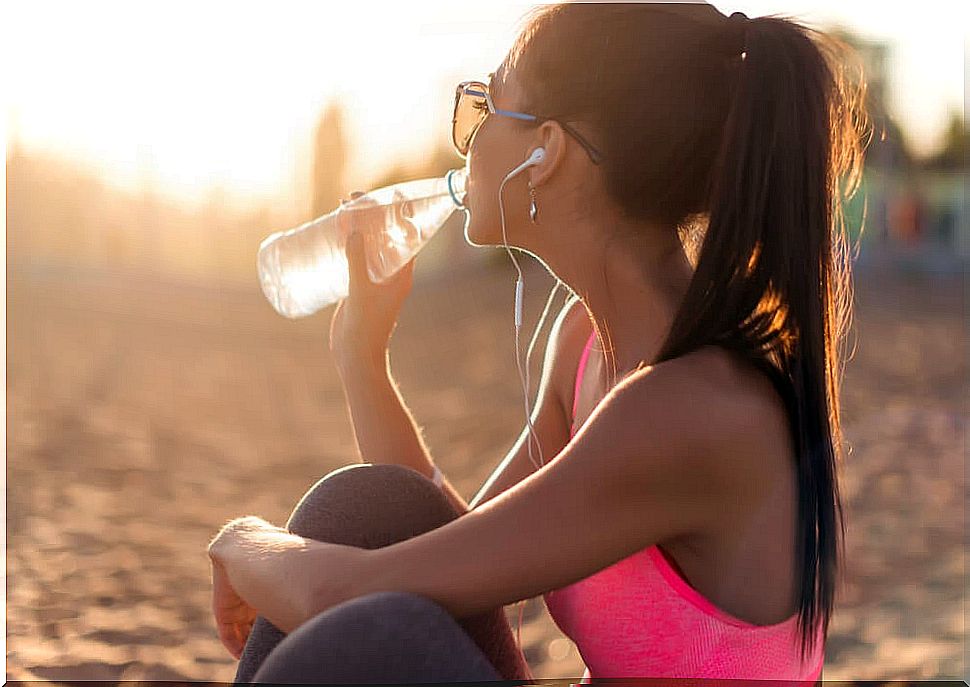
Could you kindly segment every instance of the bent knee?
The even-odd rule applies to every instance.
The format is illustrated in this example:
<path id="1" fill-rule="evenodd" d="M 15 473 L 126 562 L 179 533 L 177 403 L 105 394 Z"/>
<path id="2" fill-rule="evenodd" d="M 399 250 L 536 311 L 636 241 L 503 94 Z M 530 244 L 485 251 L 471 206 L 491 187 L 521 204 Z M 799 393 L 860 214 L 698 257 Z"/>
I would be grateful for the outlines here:
<path id="1" fill-rule="evenodd" d="M 321 490 L 329 494 L 344 491 L 358 497 L 362 493 L 372 493 L 376 490 L 384 491 L 401 487 L 423 490 L 430 494 L 441 491 L 429 478 L 412 468 L 396 464 L 353 463 L 333 470 L 322 477 L 309 489 L 304 499 Z"/>
<path id="2" fill-rule="evenodd" d="M 287 529 L 301 536 L 323 541 L 367 548 L 379 548 L 434 529 L 458 517 L 459 513 L 442 491 L 428 478 L 414 469 L 394 464 L 355 463 L 332 471 L 316 482 L 299 501 L 287 524 Z"/>

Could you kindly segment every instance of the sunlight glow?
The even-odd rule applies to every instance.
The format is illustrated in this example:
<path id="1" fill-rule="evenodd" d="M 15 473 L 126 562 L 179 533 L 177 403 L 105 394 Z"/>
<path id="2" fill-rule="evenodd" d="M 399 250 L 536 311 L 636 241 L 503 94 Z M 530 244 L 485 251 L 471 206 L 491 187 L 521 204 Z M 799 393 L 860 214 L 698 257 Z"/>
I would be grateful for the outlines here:
<path id="1" fill-rule="evenodd" d="M 4 63 L 18 67 L 8 70 L 5 90 L 8 140 L 86 162 L 114 182 L 135 189 L 152 183 L 187 200 L 202 200 L 217 187 L 242 202 L 278 197 L 297 204 L 309 173 L 308 147 L 314 120 L 330 98 L 341 98 L 347 107 L 350 144 L 349 184 L 360 189 L 387 167 L 426 154 L 431 147 L 448 142 L 453 83 L 465 78 L 482 77 L 495 68 L 512 42 L 517 21 L 533 3 L 521 1 L 465 3 L 425 0 L 417 2 L 290 2 L 282 4 L 213 3 L 37 2 L 9 4 L 5 13 Z M 753 16 L 777 11 L 819 20 L 839 19 L 865 35 L 893 41 L 891 103 L 918 152 L 931 148 L 945 125 L 948 109 L 963 108 L 963 46 L 959 20 L 925 2 L 918 13 L 908 6 L 867 3 L 755 1 L 715 4 L 725 14 L 739 8 Z"/>

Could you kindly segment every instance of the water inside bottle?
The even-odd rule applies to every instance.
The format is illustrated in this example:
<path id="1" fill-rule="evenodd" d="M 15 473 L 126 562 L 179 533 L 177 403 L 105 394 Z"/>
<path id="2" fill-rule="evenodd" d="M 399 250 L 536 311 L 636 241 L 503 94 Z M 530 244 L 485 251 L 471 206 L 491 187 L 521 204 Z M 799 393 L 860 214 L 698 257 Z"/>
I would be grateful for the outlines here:
<path id="1" fill-rule="evenodd" d="M 388 187 L 353 200 L 328 215 L 285 232 L 278 232 L 264 239 L 259 250 L 259 269 L 263 291 L 276 310 L 288 317 L 298 317 L 310 314 L 349 295 L 349 272 L 345 250 L 346 240 L 352 231 L 361 231 L 364 237 L 368 276 L 373 283 L 384 282 L 407 263 L 458 207 L 450 191 L 441 192 L 439 184 L 421 190 L 417 197 L 407 198 L 399 190 Z M 459 187 L 463 193 L 464 178 L 460 177 Z M 321 232 L 327 238 L 321 241 Z"/>
<path id="2" fill-rule="evenodd" d="M 341 246 L 329 241 L 322 241 L 310 231 L 302 231 L 290 236 L 286 245 L 287 261 L 285 270 L 281 264 L 280 255 L 283 245 L 281 241 L 272 241 L 280 235 L 275 234 L 265 239 L 259 251 L 259 273 L 264 294 L 276 310 L 287 317 L 294 318 L 310 314 L 330 303 L 346 297 L 349 276 L 347 262 Z"/>
<path id="3" fill-rule="evenodd" d="M 362 231 L 367 246 L 368 270 L 371 281 L 378 283 L 385 281 L 405 265 L 456 209 L 450 202 L 446 204 L 441 201 L 449 199 L 448 194 L 437 194 L 427 197 L 408 199 L 401 196 L 389 205 L 354 208 L 350 208 L 339 221 L 347 223 L 348 231 Z"/>

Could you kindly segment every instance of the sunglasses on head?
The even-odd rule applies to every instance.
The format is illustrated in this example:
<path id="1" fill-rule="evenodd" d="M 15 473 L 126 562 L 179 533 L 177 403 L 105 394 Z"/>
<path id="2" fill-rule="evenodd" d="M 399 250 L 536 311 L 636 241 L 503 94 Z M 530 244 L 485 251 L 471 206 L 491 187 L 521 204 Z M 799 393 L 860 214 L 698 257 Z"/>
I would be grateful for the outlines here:
<path id="1" fill-rule="evenodd" d="M 462 158 L 466 157 L 473 137 L 489 114 L 497 114 L 539 124 L 545 121 L 556 121 L 583 146 L 594 164 L 599 164 L 602 158 L 598 150 L 585 140 L 573 127 L 557 118 L 523 113 L 495 108 L 489 93 L 488 85 L 480 81 L 462 81 L 456 89 L 453 119 L 452 139 L 456 150 Z"/>

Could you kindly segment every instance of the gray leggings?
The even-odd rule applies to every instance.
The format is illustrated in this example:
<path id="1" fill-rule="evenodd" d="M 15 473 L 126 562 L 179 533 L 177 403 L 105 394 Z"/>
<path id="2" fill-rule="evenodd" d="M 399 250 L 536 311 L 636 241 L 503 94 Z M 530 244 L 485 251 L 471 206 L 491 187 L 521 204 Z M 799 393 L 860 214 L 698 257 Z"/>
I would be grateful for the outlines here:
<path id="1" fill-rule="evenodd" d="M 458 620 L 433 600 L 413 593 L 384 591 L 355 598 L 322 611 L 287 636 L 264 618 L 258 615 L 238 664 L 234 682 L 305 683 L 349 683 L 472 682 L 503 680 L 532 680 L 532 675 L 512 631 L 503 607 Z M 446 524 L 460 515 L 442 491 L 420 472 L 396 465 L 362 463 L 345 466 L 324 476 L 302 497 L 285 526 L 292 533 L 317 540 L 372 549 L 398 542 Z"/>

